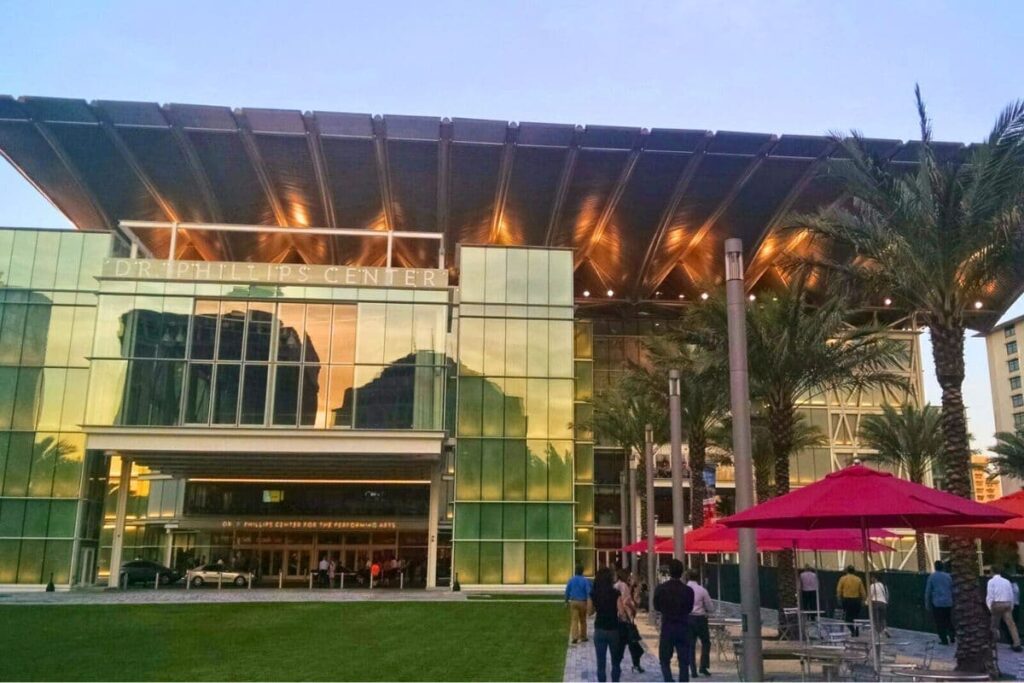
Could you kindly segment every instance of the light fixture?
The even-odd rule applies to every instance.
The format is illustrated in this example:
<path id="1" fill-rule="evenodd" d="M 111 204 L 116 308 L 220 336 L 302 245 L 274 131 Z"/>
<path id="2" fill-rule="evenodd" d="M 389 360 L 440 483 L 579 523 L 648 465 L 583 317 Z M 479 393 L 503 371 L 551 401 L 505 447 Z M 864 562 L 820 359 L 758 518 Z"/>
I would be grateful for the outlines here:
<path id="1" fill-rule="evenodd" d="M 680 293 L 678 296 L 678 299 L 683 300 L 681 299 L 685 299 L 685 294 Z"/>
<path id="2" fill-rule="evenodd" d="M 610 297 L 614 296 L 614 292 L 612 289 L 608 289 L 606 293 L 607 296 Z"/>
<path id="3" fill-rule="evenodd" d="M 709 298 L 709 294 L 706 292 L 702 292 L 704 293 L 701 293 L 700 297 L 702 300 L 706 300 Z"/>
<path id="4" fill-rule="evenodd" d="M 753 293 L 748 296 L 748 300 L 752 302 L 756 300 L 756 296 Z"/>
<path id="5" fill-rule="evenodd" d="M 979 310 L 983 307 L 983 303 L 979 300 L 974 302 L 974 308 L 978 310 Z"/>
<path id="6" fill-rule="evenodd" d="M 582 293 L 583 297 L 588 298 L 589 298 L 591 294 L 590 291 L 585 289 Z"/>
<path id="7" fill-rule="evenodd" d="M 660 291 L 656 291 L 655 293 L 655 297 L 657 298 L 662 296 L 662 292 Z"/>
<path id="8" fill-rule="evenodd" d="M 891 298 L 887 298 L 889 297 L 885 298 L 883 303 L 884 303 L 885 306 L 889 306 L 893 303 L 892 302 Z"/>

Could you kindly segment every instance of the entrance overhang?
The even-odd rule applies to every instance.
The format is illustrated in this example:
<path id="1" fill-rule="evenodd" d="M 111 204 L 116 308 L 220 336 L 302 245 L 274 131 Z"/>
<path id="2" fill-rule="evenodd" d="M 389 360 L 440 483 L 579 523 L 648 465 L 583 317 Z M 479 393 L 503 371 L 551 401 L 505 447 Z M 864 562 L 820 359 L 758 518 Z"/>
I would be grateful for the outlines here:
<path id="1" fill-rule="evenodd" d="M 86 427 L 88 449 L 126 455 L 139 464 L 169 475 L 189 478 L 208 477 L 344 479 L 348 480 L 411 479 L 429 480 L 431 471 L 442 455 L 445 432 L 407 431 L 256 429 Z"/>

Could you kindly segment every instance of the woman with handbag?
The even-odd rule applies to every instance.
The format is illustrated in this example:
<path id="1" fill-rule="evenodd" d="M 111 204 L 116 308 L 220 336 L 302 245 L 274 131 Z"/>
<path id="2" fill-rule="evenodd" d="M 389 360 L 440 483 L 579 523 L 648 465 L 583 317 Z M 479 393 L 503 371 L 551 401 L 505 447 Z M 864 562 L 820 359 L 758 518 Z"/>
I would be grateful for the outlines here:
<path id="1" fill-rule="evenodd" d="M 635 623 L 635 619 L 637 611 L 637 606 L 633 598 L 633 589 L 629 582 L 629 574 L 627 570 L 620 569 L 615 587 L 621 595 L 619 619 L 619 625 L 622 642 L 628 647 L 632 661 L 632 671 L 638 673 L 645 673 L 641 665 L 641 658 L 644 651 L 641 637 Z"/>

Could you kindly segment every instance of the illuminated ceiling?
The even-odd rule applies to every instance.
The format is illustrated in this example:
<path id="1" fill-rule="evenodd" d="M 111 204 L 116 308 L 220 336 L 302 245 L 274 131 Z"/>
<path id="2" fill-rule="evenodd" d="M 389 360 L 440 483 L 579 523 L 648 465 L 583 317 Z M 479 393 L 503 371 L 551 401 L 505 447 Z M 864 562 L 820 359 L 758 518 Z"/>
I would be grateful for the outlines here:
<path id="1" fill-rule="evenodd" d="M 691 299 L 722 277 L 722 241 L 729 236 L 744 239 L 752 290 L 778 286 L 785 276 L 777 267 L 778 255 L 813 248 L 802 234 L 775 231 L 780 219 L 791 210 L 804 211 L 844 200 L 831 166 L 842 162 L 828 137 L 536 123 L 265 109 L 230 109 L 226 107 L 0 96 L 0 152 L 79 228 L 115 229 L 119 220 L 174 221 L 441 232 L 446 236 L 448 267 L 454 268 L 457 242 L 575 247 L 577 298 L 591 291 L 591 301 L 675 302 Z M 193 232 L 178 241 L 180 259 L 377 264 L 384 260 L 383 241 L 358 238 Z M 435 267 L 437 245 L 426 240 L 396 240 L 395 265 Z M 891 140 L 867 141 L 879 155 L 909 166 L 915 157 L 915 144 Z M 163 256 L 169 248 L 168 234 L 147 232 L 153 252 Z M 938 143 L 939 158 L 957 159 L 965 148 L 960 143 Z"/>

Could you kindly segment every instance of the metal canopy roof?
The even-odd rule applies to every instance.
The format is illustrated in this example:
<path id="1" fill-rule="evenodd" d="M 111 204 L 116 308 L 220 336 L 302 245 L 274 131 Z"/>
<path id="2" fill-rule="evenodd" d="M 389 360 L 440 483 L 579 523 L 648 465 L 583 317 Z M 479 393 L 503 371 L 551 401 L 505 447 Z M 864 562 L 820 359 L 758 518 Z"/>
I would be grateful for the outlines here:
<path id="1" fill-rule="evenodd" d="M 577 296 L 587 289 L 605 301 L 609 289 L 613 300 L 674 302 L 697 295 L 710 283 L 721 279 L 723 239 L 734 236 L 744 239 L 752 288 L 774 287 L 783 279 L 772 258 L 782 252 L 812 248 L 800 233 L 777 234 L 776 224 L 789 210 L 807 210 L 844 199 L 830 165 L 843 163 L 828 137 L 556 124 L 266 109 L 232 109 L 228 107 L 0 96 L 0 152 L 78 227 L 115 229 L 120 219 L 440 232 L 448 243 L 447 266 L 455 268 L 455 243 L 489 243 L 576 248 Z M 381 242 L 346 236 L 235 235 L 191 231 L 179 244 L 178 258 L 378 265 L 385 259 Z M 406 238 L 396 242 L 396 265 L 434 266 L 437 246 Z M 915 143 L 871 139 L 870 146 L 896 163 L 913 163 Z M 960 159 L 966 147 L 958 143 L 938 143 L 940 157 Z M 166 231 L 148 237 L 153 253 L 166 254 L 169 242 Z M 1008 293 L 985 308 L 1003 310 Z"/>

